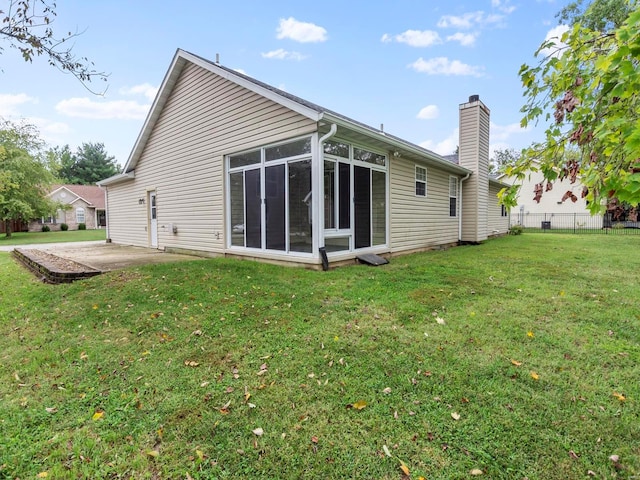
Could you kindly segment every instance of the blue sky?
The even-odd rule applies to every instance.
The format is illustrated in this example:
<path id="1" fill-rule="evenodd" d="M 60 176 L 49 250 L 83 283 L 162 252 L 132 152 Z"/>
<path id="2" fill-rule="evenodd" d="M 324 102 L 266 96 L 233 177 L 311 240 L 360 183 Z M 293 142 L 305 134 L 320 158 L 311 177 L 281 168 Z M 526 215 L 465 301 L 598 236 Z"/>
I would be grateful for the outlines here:
<path id="1" fill-rule="evenodd" d="M 110 73 L 107 83 L 93 82 L 90 87 L 105 92 L 103 96 L 92 95 L 76 79 L 48 65 L 45 58 L 37 58 L 30 64 L 24 62 L 18 51 L 0 42 L 0 116 L 15 122 L 23 118 L 39 127 L 42 136 L 51 146 L 69 144 L 73 150 L 84 142 L 102 142 L 121 165 L 125 163 L 177 47 L 214 61 L 217 53 L 224 65 L 364 123 L 377 127 L 442 154 L 451 154 L 457 145 L 458 105 L 476 93 L 491 110 L 491 148 L 521 148 L 542 137 L 541 128 L 524 131 L 519 126 L 524 93 L 517 73 L 522 63 L 535 64 L 534 52 L 548 35 L 561 31 L 555 15 L 569 0 L 328 0 L 313 3 L 300 0 L 232 1 L 58 0 L 54 32 L 84 32 L 75 39 L 74 53 L 94 61 L 96 69 Z M 0 9 L 5 8 L 6 0 L 0 0 Z"/>

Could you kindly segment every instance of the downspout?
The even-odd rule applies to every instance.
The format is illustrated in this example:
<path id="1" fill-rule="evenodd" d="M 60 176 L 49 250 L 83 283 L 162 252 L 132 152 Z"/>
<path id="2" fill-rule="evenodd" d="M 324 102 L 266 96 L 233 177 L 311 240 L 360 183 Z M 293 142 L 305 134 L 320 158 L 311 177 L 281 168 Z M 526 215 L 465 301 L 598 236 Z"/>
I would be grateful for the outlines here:
<path id="1" fill-rule="evenodd" d="M 472 173 L 468 173 L 466 176 L 460 179 L 459 200 L 460 200 L 459 205 L 459 210 L 458 233 L 458 238 L 459 236 L 458 243 L 461 244 L 462 242 L 462 217 L 463 205 L 462 198 L 463 200 L 462 189 L 462 183 L 468 179 Z"/>
<path id="2" fill-rule="evenodd" d="M 333 123 L 332 122 L 329 132 L 327 133 L 318 140 L 318 155 L 319 161 L 323 159 L 323 143 L 331 137 L 337 132 L 337 124 Z M 329 266 L 328 259 L 324 245 L 323 241 L 323 246 L 319 247 L 319 252 L 322 262 L 322 267 L 324 271 L 328 270 Z M 320 233 L 322 229 L 320 221 L 317 223 L 318 232 Z M 315 196 L 316 198 L 320 198 L 320 192 Z M 318 211 L 322 210 L 318 206 Z M 314 197 L 312 196 L 312 202 Z M 324 222 L 321 223 L 324 225 Z"/>
<path id="3" fill-rule="evenodd" d="M 108 209 L 108 187 L 106 186 L 99 185 L 100 188 L 103 189 L 104 193 L 105 201 L 105 221 L 106 239 L 106 243 L 111 243 L 111 240 L 109 234 L 109 223 L 107 215 Z M 96 218 L 97 216 L 97 208 L 96 210 Z M 96 219 L 96 225 L 97 223 L 97 217 Z"/>
<path id="4" fill-rule="evenodd" d="M 328 139 L 334 135 L 337 131 L 337 124 L 333 123 L 330 128 L 329 132 L 323 136 L 318 140 L 319 148 L 320 152 L 322 148 L 322 144 Z"/>

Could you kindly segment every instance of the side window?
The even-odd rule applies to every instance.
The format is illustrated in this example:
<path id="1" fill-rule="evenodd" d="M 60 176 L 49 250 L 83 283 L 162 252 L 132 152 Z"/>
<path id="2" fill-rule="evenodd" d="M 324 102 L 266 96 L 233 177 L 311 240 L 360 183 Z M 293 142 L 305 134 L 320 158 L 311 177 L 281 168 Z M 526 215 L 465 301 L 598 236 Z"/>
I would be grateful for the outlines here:
<path id="1" fill-rule="evenodd" d="M 418 196 L 426 197 L 427 193 L 427 172 L 426 168 L 415 165 L 415 195 Z"/>
<path id="2" fill-rule="evenodd" d="M 81 207 L 76 209 L 76 222 L 79 223 L 85 223 L 85 209 Z"/>
<path id="3" fill-rule="evenodd" d="M 457 208 L 458 186 L 458 178 L 450 175 L 449 180 L 449 213 L 450 217 L 457 217 Z"/>

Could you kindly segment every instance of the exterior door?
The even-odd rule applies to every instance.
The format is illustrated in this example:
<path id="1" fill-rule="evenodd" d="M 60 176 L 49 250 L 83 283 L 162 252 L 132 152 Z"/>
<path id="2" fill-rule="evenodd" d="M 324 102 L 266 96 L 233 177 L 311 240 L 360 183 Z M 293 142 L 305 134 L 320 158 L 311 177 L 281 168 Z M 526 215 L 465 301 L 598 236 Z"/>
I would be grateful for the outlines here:
<path id="1" fill-rule="evenodd" d="M 148 193 L 148 203 L 149 209 L 148 213 L 149 219 L 149 233 L 150 245 L 153 249 L 158 247 L 158 233 L 157 216 L 156 193 L 157 192 L 153 191 Z"/>

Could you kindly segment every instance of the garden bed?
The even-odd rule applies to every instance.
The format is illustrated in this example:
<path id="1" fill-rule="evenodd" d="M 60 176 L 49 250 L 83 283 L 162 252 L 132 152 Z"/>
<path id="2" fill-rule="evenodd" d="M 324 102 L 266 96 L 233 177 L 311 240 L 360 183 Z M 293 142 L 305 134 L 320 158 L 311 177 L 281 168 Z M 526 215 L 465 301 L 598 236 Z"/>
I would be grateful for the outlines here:
<path id="1" fill-rule="evenodd" d="M 14 257 L 45 282 L 57 284 L 62 283 L 70 283 L 74 281 L 92 277 L 101 274 L 101 271 L 74 261 L 69 259 L 64 258 L 36 249 L 14 249 L 13 252 Z"/>

